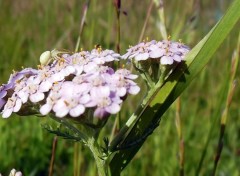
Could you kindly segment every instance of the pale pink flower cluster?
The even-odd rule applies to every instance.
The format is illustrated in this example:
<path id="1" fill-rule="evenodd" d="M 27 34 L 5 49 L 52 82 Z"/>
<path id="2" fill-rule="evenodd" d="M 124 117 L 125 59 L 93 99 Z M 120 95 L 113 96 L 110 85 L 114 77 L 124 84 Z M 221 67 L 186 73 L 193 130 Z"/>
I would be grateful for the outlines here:
<path id="1" fill-rule="evenodd" d="M 107 66 L 109 62 L 117 61 L 120 59 L 120 55 L 111 50 L 102 50 L 100 47 L 89 52 L 87 51 L 82 51 L 78 53 L 70 54 L 64 54 L 49 65 L 41 66 L 37 69 L 27 68 L 19 72 L 12 74 L 7 84 L 2 85 L 0 88 L 0 110 L 2 117 L 7 118 L 14 112 L 18 112 L 24 109 L 25 105 L 39 108 L 39 112 L 43 115 L 51 113 L 58 117 L 63 117 L 67 116 L 74 117 L 80 117 L 88 109 L 94 110 L 94 116 L 100 118 L 108 117 L 110 115 L 119 112 L 123 101 L 128 94 L 136 94 L 141 90 L 133 80 L 137 78 L 137 76 L 132 74 L 128 70 L 124 69 L 113 70 L 111 67 Z"/>
<path id="2" fill-rule="evenodd" d="M 171 65 L 175 62 L 181 62 L 189 51 L 189 47 L 181 43 L 168 40 L 159 41 L 151 40 L 153 41 L 146 42 L 142 42 L 132 47 L 130 47 L 127 51 L 127 53 L 122 56 L 125 59 L 135 59 L 135 61 L 141 61 L 149 59 L 154 59 L 159 62 L 163 65 Z"/>

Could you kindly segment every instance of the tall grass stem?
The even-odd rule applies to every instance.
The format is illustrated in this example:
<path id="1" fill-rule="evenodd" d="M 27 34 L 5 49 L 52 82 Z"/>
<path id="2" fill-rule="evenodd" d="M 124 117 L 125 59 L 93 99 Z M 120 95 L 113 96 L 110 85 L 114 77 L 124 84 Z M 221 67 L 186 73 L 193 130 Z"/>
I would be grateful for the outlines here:
<path id="1" fill-rule="evenodd" d="M 75 144 L 74 142 L 74 155 L 73 153 L 74 157 L 73 155 L 74 159 L 73 164 L 74 176 L 79 176 L 80 174 L 80 158 L 79 154 L 80 156 L 79 152 L 80 154 L 79 149 L 80 151 L 79 147 L 80 149 L 80 143 L 76 142 Z"/>
<path id="2" fill-rule="evenodd" d="M 213 176 L 216 174 L 216 170 L 218 165 L 219 160 L 221 156 L 222 151 L 224 144 L 224 135 L 227 121 L 229 112 L 229 108 L 231 104 L 232 100 L 232 99 L 236 85 L 236 81 L 234 81 L 235 75 L 236 75 L 236 71 L 238 66 L 239 56 L 240 39 L 240 35 L 239 33 L 238 45 L 237 43 L 237 48 L 233 54 L 231 68 L 229 86 L 226 103 L 221 118 L 221 124 L 220 128 L 219 139 L 214 160 L 214 165 L 212 173 Z"/>
<path id="3" fill-rule="evenodd" d="M 139 41 L 137 42 L 141 42 L 143 39 L 144 34 L 146 30 L 147 24 L 149 20 L 149 18 L 151 14 L 152 9 L 154 2 L 154 0 L 151 0 L 151 1 L 148 8 L 147 15 L 145 19 L 143 27 L 141 31 L 140 38 L 139 36 Z"/>
<path id="4" fill-rule="evenodd" d="M 155 5 L 156 5 L 159 10 L 158 11 L 159 21 L 160 19 L 159 24 L 160 32 L 162 36 L 163 39 L 167 40 L 168 37 L 166 27 L 165 21 L 164 8 L 164 4 L 163 0 L 154 0 Z"/>
<path id="5" fill-rule="evenodd" d="M 116 20 L 117 22 L 117 32 L 116 45 L 116 49 L 119 54 L 121 49 L 120 48 L 121 32 L 120 18 L 121 10 L 121 0 L 113 0 L 114 2 L 115 9 L 117 18 Z"/>
<path id="6" fill-rule="evenodd" d="M 84 6 L 83 8 L 83 12 L 81 21 L 80 26 L 79 33 L 75 49 L 75 52 L 78 52 L 80 48 L 81 38 L 84 27 L 84 26 L 86 19 L 87 12 L 90 4 L 90 0 L 87 0 L 87 1 Z"/>
<path id="7" fill-rule="evenodd" d="M 184 141 L 182 133 L 181 116 L 180 117 L 181 105 L 181 101 L 180 96 L 178 99 L 177 97 L 176 104 L 176 120 L 175 120 L 177 132 L 178 133 L 179 145 L 179 176 L 184 176 Z"/>
<path id="8" fill-rule="evenodd" d="M 115 9 L 116 13 L 117 29 L 116 46 L 116 49 L 119 54 L 121 49 L 120 47 L 121 33 L 121 31 L 120 17 L 121 11 L 121 0 L 113 0 L 113 2 Z M 119 131 L 121 118 L 121 113 L 119 112 L 116 117 L 114 122 L 114 126 L 113 126 L 110 138 L 110 142 L 112 140 L 115 134 Z M 118 68 L 120 67 L 120 63 L 119 62 L 117 66 Z"/>
<path id="9" fill-rule="evenodd" d="M 58 138 L 56 135 L 53 140 L 52 147 L 52 152 L 50 164 L 49 171 L 49 176 L 52 176 L 53 174 L 53 170 L 54 166 L 55 156 L 57 145 Z"/>

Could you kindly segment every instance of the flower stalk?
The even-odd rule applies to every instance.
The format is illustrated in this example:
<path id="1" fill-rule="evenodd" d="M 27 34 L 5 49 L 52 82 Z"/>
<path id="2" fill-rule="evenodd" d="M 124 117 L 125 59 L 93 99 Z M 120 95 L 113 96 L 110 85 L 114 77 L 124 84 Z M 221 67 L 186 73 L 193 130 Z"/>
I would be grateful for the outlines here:
<path id="1" fill-rule="evenodd" d="M 97 167 L 99 176 L 108 176 L 108 167 L 107 167 L 105 159 L 104 160 L 103 155 L 101 149 L 98 144 L 95 138 L 93 137 L 89 137 L 87 141 L 87 142 L 86 146 L 87 145 L 91 151 L 94 157 Z"/>

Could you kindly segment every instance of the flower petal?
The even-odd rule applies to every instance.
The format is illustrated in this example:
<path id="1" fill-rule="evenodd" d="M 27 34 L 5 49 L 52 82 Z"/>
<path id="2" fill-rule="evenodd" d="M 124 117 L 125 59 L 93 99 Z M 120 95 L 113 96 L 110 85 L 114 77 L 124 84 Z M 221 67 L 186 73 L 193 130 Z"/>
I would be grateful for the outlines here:
<path id="1" fill-rule="evenodd" d="M 178 62 L 181 62 L 182 58 L 178 55 L 176 53 L 173 57 L 174 60 Z"/>
<path id="2" fill-rule="evenodd" d="M 42 82 L 39 87 L 39 89 L 41 92 L 45 92 L 49 91 L 52 86 L 53 83 L 51 81 L 47 80 L 43 82 Z"/>
<path id="3" fill-rule="evenodd" d="M 173 64 L 173 60 L 172 57 L 164 56 L 161 58 L 161 64 L 164 65 L 169 65 Z"/>
<path id="4" fill-rule="evenodd" d="M 80 104 L 81 105 L 79 105 L 74 108 L 70 110 L 69 114 L 73 117 L 77 117 L 84 113 L 85 109 L 85 107 L 84 106 Z"/>
<path id="5" fill-rule="evenodd" d="M 2 117 L 5 118 L 11 117 L 9 116 L 12 114 L 13 110 L 13 108 L 7 108 L 9 109 L 4 109 L 2 113 Z"/>
<path id="6" fill-rule="evenodd" d="M 17 99 L 15 103 L 15 105 L 13 109 L 13 112 L 18 112 L 20 109 L 22 105 L 22 103 L 21 99 Z"/>
<path id="7" fill-rule="evenodd" d="M 136 61 L 145 60 L 149 58 L 149 54 L 147 53 L 143 53 L 136 55 L 135 58 Z"/>
<path id="8" fill-rule="evenodd" d="M 136 85 L 135 86 L 131 86 L 128 91 L 130 94 L 135 95 L 138 93 L 139 93 L 140 89 L 140 87 Z"/>
<path id="9" fill-rule="evenodd" d="M 69 111 L 69 110 L 65 108 L 66 109 L 62 109 L 56 112 L 56 116 L 61 118 L 67 115 Z"/>
<path id="10" fill-rule="evenodd" d="M 112 113 L 110 114 L 115 114 L 119 112 L 120 111 L 120 107 L 119 104 L 114 103 L 109 106 L 105 108 L 107 112 Z"/>
<path id="11" fill-rule="evenodd" d="M 94 112 L 94 117 L 100 118 L 100 119 L 108 117 L 110 114 L 103 109 L 105 108 L 97 108 Z"/>
<path id="12" fill-rule="evenodd" d="M 50 104 L 45 104 L 40 108 L 40 112 L 42 115 L 46 115 L 51 111 L 52 107 Z"/>
<path id="13" fill-rule="evenodd" d="M 158 49 L 151 51 L 149 54 L 151 58 L 159 58 L 163 56 L 166 52 L 164 49 Z"/>
<path id="14" fill-rule="evenodd" d="M 35 103 L 40 101 L 44 99 L 44 93 L 38 92 L 36 93 L 35 93 L 31 95 L 30 96 L 29 98 L 31 102 Z"/>

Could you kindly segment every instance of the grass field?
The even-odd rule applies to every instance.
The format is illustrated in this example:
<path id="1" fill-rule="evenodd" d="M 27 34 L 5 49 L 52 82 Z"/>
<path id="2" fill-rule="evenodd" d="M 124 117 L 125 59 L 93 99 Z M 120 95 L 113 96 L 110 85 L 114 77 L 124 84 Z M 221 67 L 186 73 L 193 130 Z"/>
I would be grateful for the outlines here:
<path id="1" fill-rule="evenodd" d="M 236 49 L 240 26 L 239 22 L 234 29 L 214 55 L 210 62 L 203 71 L 199 74 L 180 98 L 181 106 L 180 110 L 176 110 L 177 104 L 173 104 L 169 110 L 165 113 L 160 125 L 148 139 L 128 167 L 123 171 L 122 175 L 159 175 L 163 176 L 174 175 L 179 175 L 179 139 L 175 123 L 176 117 L 176 112 L 180 112 L 182 136 L 184 141 L 184 174 L 189 175 L 211 175 L 214 164 L 214 159 L 218 143 L 221 116 L 226 103 L 231 69 L 231 61 L 233 53 Z M 13 0 L 0 0 L 0 83 L 6 83 L 13 69 L 18 71 L 23 67 L 36 67 L 39 62 L 39 56 L 43 51 L 58 48 L 63 48 L 74 51 L 78 36 L 82 12 L 85 1 L 75 0 L 51 0 L 23 0 L 19 1 Z M 48 169 L 50 164 L 53 135 L 46 132 L 40 125 L 47 122 L 52 123 L 48 118 L 13 116 L 7 119 L 0 119 L 0 173 L 6 176 L 13 167 L 20 170 L 26 175 L 48 175 Z M 182 0 L 169 0 L 164 3 L 166 30 L 172 40 L 181 40 L 190 47 L 194 47 L 208 32 L 226 11 L 232 1 Z M 92 49 L 98 43 L 104 48 L 116 49 L 117 31 L 116 13 L 112 0 L 102 1 L 92 0 L 89 7 L 85 24 L 81 39 L 81 48 L 88 50 Z M 229 112 L 224 138 L 224 145 L 217 169 L 216 175 L 236 176 L 240 174 L 240 98 L 239 79 L 240 71 L 238 68 L 235 78 L 237 82 Z M 146 18 L 150 1 L 122 0 L 121 27 L 120 54 L 124 54 L 129 45 L 137 44 Z M 97 175 L 95 164 L 89 151 L 81 146 L 77 146 L 72 142 L 58 138 L 54 170 L 54 175 L 74 175 L 76 169 L 74 157 L 74 150 L 76 156 L 76 147 L 79 147 L 79 167 L 81 175 Z M 159 27 L 158 9 L 153 5 L 143 38 L 162 40 L 162 36 Z M 143 88 L 140 96 L 130 98 L 123 107 L 123 113 L 128 117 L 134 110 L 145 93 L 145 86 L 139 81 Z M 110 128 L 112 120 L 106 128 Z M 202 158 L 203 164 L 199 167 Z M 106 133 L 110 131 L 106 129 Z"/>

